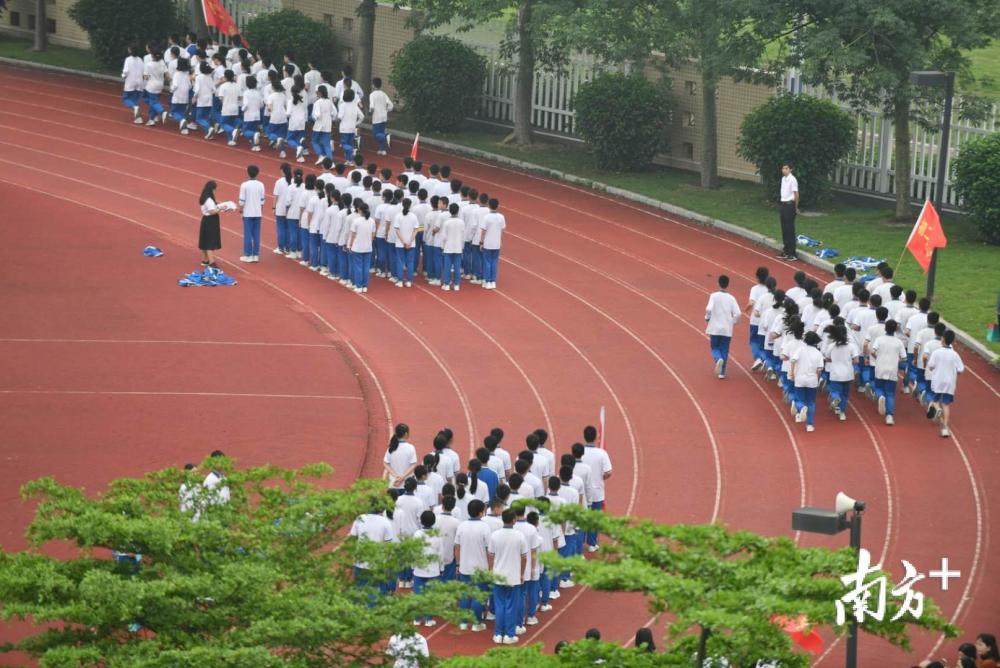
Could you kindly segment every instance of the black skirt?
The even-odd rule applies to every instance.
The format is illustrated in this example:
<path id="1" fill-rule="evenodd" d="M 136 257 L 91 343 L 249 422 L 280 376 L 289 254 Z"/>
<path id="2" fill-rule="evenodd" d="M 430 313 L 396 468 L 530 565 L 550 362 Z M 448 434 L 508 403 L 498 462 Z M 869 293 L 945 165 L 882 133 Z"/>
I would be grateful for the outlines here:
<path id="1" fill-rule="evenodd" d="M 199 236 L 199 249 L 205 251 L 213 251 L 221 249 L 221 242 L 220 219 L 219 214 L 203 216 L 201 220 Z"/>

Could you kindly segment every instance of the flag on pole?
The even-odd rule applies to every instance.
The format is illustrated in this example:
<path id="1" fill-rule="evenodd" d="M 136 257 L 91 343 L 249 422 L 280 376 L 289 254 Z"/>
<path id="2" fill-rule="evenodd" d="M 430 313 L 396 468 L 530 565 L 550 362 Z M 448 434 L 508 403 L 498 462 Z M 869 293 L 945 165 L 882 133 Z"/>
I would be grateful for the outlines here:
<path id="1" fill-rule="evenodd" d="M 946 247 L 947 242 L 938 213 L 931 202 L 927 199 L 917 219 L 905 246 L 911 253 L 926 273 L 929 269 L 930 264 L 934 249 Z"/>
<path id="2" fill-rule="evenodd" d="M 601 406 L 599 414 L 599 424 L 598 443 L 599 447 L 603 449 L 605 446 L 605 423 L 606 415 L 604 406 Z"/>
<path id="3" fill-rule="evenodd" d="M 417 160 L 418 151 L 419 135 L 419 131 L 415 136 L 415 138 L 411 150 L 410 155 L 411 160 Z"/>
<path id="4" fill-rule="evenodd" d="M 239 27 L 233 19 L 222 3 L 222 0 L 202 0 L 202 4 L 203 12 L 207 26 L 217 28 L 222 35 L 231 36 L 240 34 Z"/>

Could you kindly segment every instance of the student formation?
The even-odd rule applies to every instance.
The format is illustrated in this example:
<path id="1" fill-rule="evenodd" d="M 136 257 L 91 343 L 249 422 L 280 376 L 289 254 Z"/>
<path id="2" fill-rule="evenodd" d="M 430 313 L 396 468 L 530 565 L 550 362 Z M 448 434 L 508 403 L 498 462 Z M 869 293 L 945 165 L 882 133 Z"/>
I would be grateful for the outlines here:
<path id="1" fill-rule="evenodd" d="M 730 342 L 735 324 L 743 313 L 749 316 L 749 344 L 753 360 L 752 371 L 762 371 L 766 380 L 776 382 L 797 421 L 814 432 L 817 394 L 825 390 L 830 410 L 841 421 L 846 420 L 851 387 L 876 402 L 887 425 L 894 425 L 897 387 L 902 384 L 902 393 L 912 395 L 926 410 L 926 418 L 938 421 L 942 437 L 949 437 L 950 416 L 958 375 L 964 371 L 962 359 L 954 349 L 955 332 L 947 328 L 927 298 L 894 284 L 892 268 L 882 262 L 875 277 L 859 276 L 855 269 L 836 264 L 835 279 L 822 287 L 800 270 L 794 276 L 794 285 L 783 291 L 766 266 L 756 269 L 756 283 L 743 310 L 728 290 L 729 277 L 719 276 L 719 290 L 710 295 L 705 314 L 716 376 L 725 378 Z"/>
<path id="2" fill-rule="evenodd" d="M 548 434 L 541 428 L 525 436 L 523 449 L 506 449 L 503 430 L 495 427 L 466 463 L 452 447 L 453 433 L 445 428 L 433 438 L 433 448 L 421 457 L 411 442 L 409 426 L 398 424 L 383 459 L 394 508 L 388 513 L 375 509 L 357 517 L 350 534 L 361 540 L 385 543 L 411 538 L 423 540 L 425 563 L 400 572 L 398 581 L 376 583 L 365 562 L 356 564 L 354 577 L 358 583 L 377 586 L 382 595 L 390 595 L 398 589 L 411 589 L 417 596 L 433 581 L 472 581 L 479 572 L 491 573 L 495 581 L 486 606 L 473 599 L 462 600 L 459 606 L 470 611 L 471 623 L 459 625 L 461 630 L 482 632 L 492 620 L 494 643 L 515 644 L 528 627 L 539 623 L 538 615 L 551 610 L 562 589 L 574 586 L 570 572 L 551 572 L 538 560 L 543 553 L 556 551 L 564 557 L 597 551 L 597 535 L 578 531 L 572 524 L 549 521 L 548 512 L 566 503 L 603 511 L 605 503 L 605 481 L 613 474 L 609 454 L 597 444 L 597 429 L 588 425 L 583 432 L 583 441 L 558 458 L 546 445 Z M 436 619 L 423 616 L 414 620 L 414 626 L 436 626 Z M 515 500 L 531 501 L 512 508 Z"/>

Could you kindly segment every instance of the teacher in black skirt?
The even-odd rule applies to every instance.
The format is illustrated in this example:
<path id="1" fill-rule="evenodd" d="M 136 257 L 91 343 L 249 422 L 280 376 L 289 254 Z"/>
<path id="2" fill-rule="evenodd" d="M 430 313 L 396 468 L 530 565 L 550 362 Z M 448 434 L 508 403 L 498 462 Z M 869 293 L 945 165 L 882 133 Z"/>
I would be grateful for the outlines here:
<path id="1" fill-rule="evenodd" d="M 199 200 L 202 215 L 199 234 L 199 247 L 203 256 L 202 263 L 204 267 L 216 268 L 215 257 L 215 251 L 221 250 L 221 235 L 219 214 L 223 211 L 214 200 L 215 192 L 217 185 L 215 181 L 208 181 L 203 188 Z"/>

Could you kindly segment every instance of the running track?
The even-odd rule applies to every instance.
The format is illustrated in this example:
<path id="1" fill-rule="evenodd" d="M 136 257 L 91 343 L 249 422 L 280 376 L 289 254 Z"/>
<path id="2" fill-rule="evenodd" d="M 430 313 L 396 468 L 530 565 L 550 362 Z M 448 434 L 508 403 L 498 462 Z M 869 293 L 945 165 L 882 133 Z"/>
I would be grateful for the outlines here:
<path id="1" fill-rule="evenodd" d="M 508 220 L 498 291 L 487 292 L 469 284 L 459 295 L 424 286 L 402 291 L 380 280 L 362 297 L 272 254 L 273 219 L 264 220 L 262 264 L 240 265 L 240 220 L 224 216 L 224 258 L 241 287 L 178 291 L 172 281 L 196 265 L 197 193 L 207 177 L 217 180 L 221 198 L 234 200 L 247 163 L 259 164 L 269 189 L 281 162 L 272 151 L 258 154 L 170 131 L 132 125 L 115 85 L 1 66 L 0 77 L 0 185 L 10 225 L 44 228 L 47 219 L 99 257 L 96 286 L 125 281 L 119 299 L 150 306 L 141 344 L 121 343 L 114 326 L 54 316 L 66 305 L 56 300 L 40 304 L 53 328 L 7 326 L 1 345 L 7 379 L 44 378 L 46 387 L 88 387 L 99 369 L 142 388 L 144 355 L 129 350 L 182 339 L 316 345 L 340 352 L 318 364 L 310 353 L 276 361 L 274 347 L 256 346 L 211 358 L 211 392 L 364 397 L 364 412 L 335 406 L 303 422 L 294 416 L 306 402 L 335 400 L 299 397 L 269 400 L 289 402 L 281 448 L 244 450 L 229 434 L 246 426 L 238 411 L 205 411 L 183 418 L 212 420 L 212 436 L 159 453 L 155 465 L 177 464 L 217 446 L 246 463 L 295 464 L 328 456 L 341 472 L 377 474 L 389 423 L 407 421 L 421 452 L 441 426 L 453 427 L 460 448 L 472 448 L 493 425 L 505 428 L 507 446 L 519 449 L 523 434 L 543 425 L 557 454 L 564 453 L 605 404 L 615 473 L 608 486 L 610 510 L 671 522 L 715 522 L 771 534 L 789 534 L 791 510 L 800 505 L 829 506 L 840 489 L 868 502 L 863 543 L 899 579 L 905 558 L 927 573 L 946 555 L 963 576 L 944 593 L 935 579 L 919 584 L 969 636 L 1000 627 L 1000 563 L 991 554 L 992 490 L 1000 472 L 995 412 L 1000 406 L 1000 376 L 968 351 L 951 440 L 941 439 L 910 399 L 900 396 L 896 427 L 886 427 L 868 401 L 857 401 L 844 425 L 822 410 L 812 435 L 793 423 L 776 389 L 747 374 L 746 324 L 740 323 L 729 378 L 722 383 L 712 375 L 702 309 L 719 273 L 728 273 L 742 302 L 756 266 L 766 263 L 785 286 L 796 269 L 746 241 L 610 197 L 481 162 L 422 149 L 424 162 L 449 162 L 455 176 L 500 199 Z M 572 589 L 524 637 L 550 647 L 597 624 L 607 639 L 626 641 L 649 619 L 641 598 Z M 4 264 L 5 299 L 29 299 L 28 267 L 56 273 L 77 260 L 20 233 L 7 251 L 30 262 Z M 3 410 L 60 427 L 71 450 L 73 416 L 60 401 L 33 402 L 28 382 L 5 382 Z M 909 657 L 881 641 L 862 637 L 862 665 L 912 665 L 931 652 L 952 654 L 954 644 L 927 633 L 915 636 Z M 37 469 L 4 468 L 6 536 L 19 533 L 29 516 L 12 502 L 17 484 L 51 471 L 55 452 L 36 459 Z M 475 653 L 491 645 L 488 637 L 441 626 L 428 632 L 436 651 Z M 113 434 L 140 444 L 155 429 L 142 420 L 112 414 Z M 105 350 L 99 365 L 66 364 L 81 344 Z M 191 331 L 174 323 L 187 316 L 195 299 L 208 326 Z M 198 364 L 173 373 L 195 391 L 204 385 Z M 840 665 L 843 644 L 830 639 L 818 665 Z M 796 535 L 803 545 L 841 546 L 848 538 Z M 131 260 L 147 242 L 163 246 L 168 258 Z M 120 464 L 118 474 L 139 474 L 152 464 L 140 457 Z M 164 421 L 177 416 L 166 399 L 155 403 Z M 85 295 L 67 267 L 66 292 Z M 92 481 L 108 478 L 95 460 Z M 390 166 L 399 171 L 400 147 Z"/>

